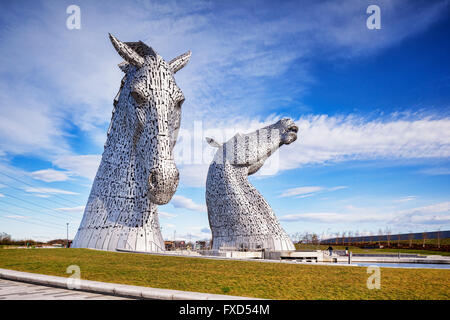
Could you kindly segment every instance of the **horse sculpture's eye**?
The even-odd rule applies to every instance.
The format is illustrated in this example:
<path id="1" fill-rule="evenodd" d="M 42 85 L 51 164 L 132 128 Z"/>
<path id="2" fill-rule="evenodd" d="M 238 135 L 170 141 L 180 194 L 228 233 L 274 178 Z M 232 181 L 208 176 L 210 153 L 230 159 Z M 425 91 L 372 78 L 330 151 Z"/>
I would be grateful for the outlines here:
<path id="1" fill-rule="evenodd" d="M 145 103 L 146 99 L 139 91 L 132 91 L 131 94 L 135 101 L 140 105 L 144 103 Z"/>

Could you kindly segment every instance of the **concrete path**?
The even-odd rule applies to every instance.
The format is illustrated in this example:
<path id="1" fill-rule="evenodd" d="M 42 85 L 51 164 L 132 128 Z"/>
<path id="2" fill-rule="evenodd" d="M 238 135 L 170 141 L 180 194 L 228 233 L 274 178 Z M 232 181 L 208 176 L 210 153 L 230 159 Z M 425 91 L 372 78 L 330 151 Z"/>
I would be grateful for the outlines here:
<path id="1" fill-rule="evenodd" d="M 0 279 L 0 300 L 121 300 L 128 299 L 122 297 L 92 293 L 52 287 L 26 283 Z"/>
<path id="2" fill-rule="evenodd" d="M 247 300 L 256 298 L 235 296 L 195 292 L 175 290 L 136 286 L 113 283 L 107 283 L 89 280 L 79 279 L 77 285 L 77 291 L 85 293 L 89 292 L 101 295 L 113 295 L 121 297 L 127 297 L 135 299 L 175 300 Z M 75 290 L 68 290 L 68 280 L 75 280 L 64 277 L 52 276 L 40 274 L 24 272 L 0 268 L 0 279 L 4 280 L 28 283 L 35 285 L 43 285 L 49 287 L 56 287 L 56 290 L 64 290 L 74 294 Z"/>

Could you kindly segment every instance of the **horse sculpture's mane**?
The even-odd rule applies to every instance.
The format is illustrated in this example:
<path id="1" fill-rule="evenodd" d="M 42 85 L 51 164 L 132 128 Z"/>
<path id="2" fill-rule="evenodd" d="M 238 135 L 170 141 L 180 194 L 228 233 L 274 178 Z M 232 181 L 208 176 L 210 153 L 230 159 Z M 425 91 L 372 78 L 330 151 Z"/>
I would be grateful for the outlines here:
<path id="1" fill-rule="evenodd" d="M 164 243 L 160 229 L 157 212 L 157 205 L 169 202 L 178 185 L 178 172 L 173 159 L 172 150 L 176 142 L 184 96 L 176 84 L 173 75 L 188 63 L 190 56 L 190 52 L 177 57 L 168 63 L 151 48 L 142 42 L 122 42 L 110 35 L 113 46 L 124 60 L 119 66 L 125 74 L 121 82 L 120 90 L 114 100 L 111 122 L 108 130 L 107 139 L 99 168 L 93 184 L 82 221 L 72 246 L 107 250 L 156 251 L 164 251 Z"/>

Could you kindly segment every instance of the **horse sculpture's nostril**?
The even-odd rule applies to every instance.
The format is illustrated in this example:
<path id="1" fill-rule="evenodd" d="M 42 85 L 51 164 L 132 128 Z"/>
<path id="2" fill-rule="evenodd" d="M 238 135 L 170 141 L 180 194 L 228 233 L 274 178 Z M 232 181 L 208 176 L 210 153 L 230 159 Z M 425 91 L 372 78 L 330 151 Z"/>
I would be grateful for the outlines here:
<path id="1" fill-rule="evenodd" d="M 290 127 L 289 126 L 288 131 L 297 133 L 298 131 L 298 127 L 294 125 Z"/>

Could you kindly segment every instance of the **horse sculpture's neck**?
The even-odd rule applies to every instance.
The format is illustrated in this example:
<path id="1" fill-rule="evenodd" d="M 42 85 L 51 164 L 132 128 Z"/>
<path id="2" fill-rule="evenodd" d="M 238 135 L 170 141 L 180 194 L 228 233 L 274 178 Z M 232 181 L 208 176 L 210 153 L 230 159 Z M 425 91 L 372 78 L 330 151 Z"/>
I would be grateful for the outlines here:
<path id="1" fill-rule="evenodd" d="M 157 211 L 157 205 L 151 202 L 148 196 L 147 180 L 149 175 L 148 157 L 136 151 L 134 139 L 135 132 L 132 126 L 127 125 L 129 108 L 127 96 L 130 92 L 126 89 L 121 91 L 118 101 L 114 109 L 102 159 L 92 187 L 85 213 L 77 239 L 76 246 L 109 250 L 119 249 L 137 251 L 164 251 L 164 244 L 160 229 Z"/>

